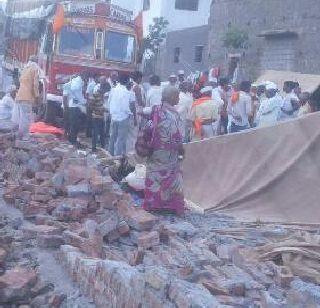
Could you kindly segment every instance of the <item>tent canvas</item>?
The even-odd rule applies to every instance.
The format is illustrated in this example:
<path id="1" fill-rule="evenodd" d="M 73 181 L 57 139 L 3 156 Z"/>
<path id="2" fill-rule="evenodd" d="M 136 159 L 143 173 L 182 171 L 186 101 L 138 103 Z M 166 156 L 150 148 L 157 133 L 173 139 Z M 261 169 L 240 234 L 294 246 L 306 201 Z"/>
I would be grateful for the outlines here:
<path id="1" fill-rule="evenodd" d="M 285 71 L 267 70 L 259 77 L 256 83 L 260 83 L 266 81 L 271 81 L 275 83 L 276 83 L 280 90 L 282 88 L 285 81 L 290 81 L 299 82 L 300 85 L 303 92 L 308 92 L 312 93 L 317 90 L 320 85 L 320 75 L 304 74 L 299 73 L 297 72 Z"/>
<path id="2" fill-rule="evenodd" d="M 186 199 L 200 207 L 206 212 L 214 212 L 228 214 L 244 221 L 255 221 L 297 223 L 319 223 L 320 215 L 320 113 L 314 113 L 302 118 L 281 123 L 272 127 L 256 129 L 245 132 L 229 135 L 215 137 L 211 139 L 186 145 L 186 158 L 183 165 L 185 192 Z"/>

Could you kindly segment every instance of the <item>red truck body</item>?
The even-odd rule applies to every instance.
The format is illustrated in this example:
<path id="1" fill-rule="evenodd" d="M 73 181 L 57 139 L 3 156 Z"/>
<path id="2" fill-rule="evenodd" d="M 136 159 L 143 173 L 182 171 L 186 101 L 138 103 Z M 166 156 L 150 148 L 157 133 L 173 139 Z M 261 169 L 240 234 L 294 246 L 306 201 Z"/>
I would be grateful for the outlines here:
<path id="1" fill-rule="evenodd" d="M 137 66 L 137 30 L 131 20 L 131 12 L 122 9 L 104 2 L 74 0 L 76 1 L 61 2 L 57 5 L 64 5 L 64 17 L 63 26 L 58 33 L 53 33 L 52 26 L 55 18 L 56 4 L 52 5 L 53 15 L 43 17 L 45 29 L 37 39 L 25 38 L 7 37 L 7 47 L 4 64 L 7 69 L 22 69 L 30 56 L 35 54 L 39 55 L 39 64 L 45 74 L 47 82 L 47 92 L 52 100 L 60 100 L 62 95 L 62 85 L 73 75 L 83 71 L 94 74 L 109 76 L 112 71 L 128 73 L 135 71 Z M 7 13 L 13 21 L 16 17 L 28 19 L 28 13 L 33 17 L 37 12 L 33 10 L 43 6 L 50 9 L 51 1 L 43 0 L 38 1 L 32 0 L 8 0 Z"/>

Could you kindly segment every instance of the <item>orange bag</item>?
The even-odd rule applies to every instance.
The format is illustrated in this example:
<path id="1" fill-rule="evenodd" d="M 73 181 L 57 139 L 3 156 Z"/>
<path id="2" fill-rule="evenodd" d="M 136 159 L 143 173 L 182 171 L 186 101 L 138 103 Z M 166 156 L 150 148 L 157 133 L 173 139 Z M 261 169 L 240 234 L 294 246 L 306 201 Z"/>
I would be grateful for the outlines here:
<path id="1" fill-rule="evenodd" d="M 59 136 L 63 136 L 64 134 L 64 130 L 53 126 L 47 125 L 46 123 L 42 122 L 36 122 L 31 125 L 29 131 L 30 133 L 49 134 L 51 134 Z"/>

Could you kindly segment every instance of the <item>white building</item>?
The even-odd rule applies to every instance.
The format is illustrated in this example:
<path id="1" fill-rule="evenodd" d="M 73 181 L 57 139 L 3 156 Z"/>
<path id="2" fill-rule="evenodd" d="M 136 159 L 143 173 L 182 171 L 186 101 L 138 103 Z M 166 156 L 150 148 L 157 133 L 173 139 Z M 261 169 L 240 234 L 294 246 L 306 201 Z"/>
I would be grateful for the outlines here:
<path id="1" fill-rule="evenodd" d="M 137 0 L 138 2 L 141 1 L 143 12 L 144 36 L 148 35 L 149 25 L 153 24 L 153 19 L 157 17 L 164 17 L 169 23 L 168 32 L 180 30 L 207 25 L 210 13 L 211 0 Z"/>

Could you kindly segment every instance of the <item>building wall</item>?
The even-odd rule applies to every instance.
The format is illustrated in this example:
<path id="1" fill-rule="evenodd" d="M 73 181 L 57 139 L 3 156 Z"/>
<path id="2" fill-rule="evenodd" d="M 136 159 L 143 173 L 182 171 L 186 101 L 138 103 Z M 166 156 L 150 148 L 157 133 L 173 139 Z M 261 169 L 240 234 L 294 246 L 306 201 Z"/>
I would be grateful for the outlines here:
<path id="1" fill-rule="evenodd" d="M 169 21 L 168 31 L 175 31 L 183 29 L 196 27 L 200 26 L 207 25 L 210 14 L 210 10 L 211 0 L 199 0 L 198 11 L 176 10 L 175 7 L 175 0 L 150 0 L 150 10 L 144 11 L 143 15 L 144 21 L 144 32 L 146 36 L 148 32 L 149 25 L 153 23 L 153 18 L 158 17 L 163 17 Z"/>
<path id="2" fill-rule="evenodd" d="M 208 26 L 202 26 L 200 27 L 190 28 L 188 29 L 175 31 L 168 33 L 165 46 L 161 49 L 160 64 L 160 74 L 163 80 L 166 80 L 171 73 L 176 73 L 180 70 L 184 70 L 188 76 L 191 72 L 199 71 L 208 70 L 207 55 L 208 30 Z M 204 46 L 202 60 L 201 62 L 195 62 L 195 50 L 196 46 Z M 180 54 L 179 63 L 174 63 L 174 49 L 179 47 L 181 52 Z"/>
<path id="3" fill-rule="evenodd" d="M 211 13 L 209 21 L 210 28 L 209 32 L 209 52 L 210 64 L 223 66 L 225 72 L 227 71 L 228 55 L 231 52 L 240 52 L 237 50 L 230 51 L 223 47 L 223 43 L 221 38 L 230 25 L 245 31 L 249 34 L 249 39 L 250 47 L 246 50 L 240 51 L 242 60 L 242 65 L 243 75 L 253 78 L 258 75 L 265 69 L 272 69 L 298 71 L 304 73 L 311 73 L 318 74 L 320 70 L 320 58 L 318 54 L 320 49 L 320 1 L 318 0 L 241 0 L 212 0 Z M 273 31 L 275 30 L 288 30 L 296 33 L 297 37 L 278 37 L 274 36 L 262 37 L 257 36 L 265 31 Z"/>

